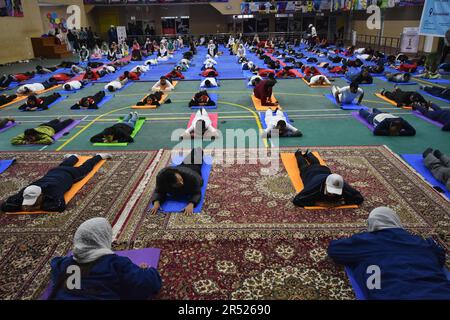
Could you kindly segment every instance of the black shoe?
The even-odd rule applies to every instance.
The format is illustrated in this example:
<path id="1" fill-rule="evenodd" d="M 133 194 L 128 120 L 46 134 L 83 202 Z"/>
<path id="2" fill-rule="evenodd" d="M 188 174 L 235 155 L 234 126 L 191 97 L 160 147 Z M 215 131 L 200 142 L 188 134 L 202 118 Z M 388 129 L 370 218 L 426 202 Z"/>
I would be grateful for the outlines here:
<path id="1" fill-rule="evenodd" d="M 302 156 L 303 158 L 303 155 L 300 149 L 296 149 L 298 150 L 295 152 L 295 156 L 297 159 L 298 156 Z"/>
<path id="2" fill-rule="evenodd" d="M 426 158 L 429 154 L 433 152 L 433 149 L 431 148 L 427 148 L 423 153 L 423 158 Z"/>
<path id="3" fill-rule="evenodd" d="M 434 151 L 433 153 L 436 158 L 440 159 L 442 156 L 443 155 L 441 151 L 439 150 L 434 150 Z"/>
<path id="4" fill-rule="evenodd" d="M 167 99 L 165 102 L 165 104 L 169 104 L 172 103 L 171 99 Z"/>

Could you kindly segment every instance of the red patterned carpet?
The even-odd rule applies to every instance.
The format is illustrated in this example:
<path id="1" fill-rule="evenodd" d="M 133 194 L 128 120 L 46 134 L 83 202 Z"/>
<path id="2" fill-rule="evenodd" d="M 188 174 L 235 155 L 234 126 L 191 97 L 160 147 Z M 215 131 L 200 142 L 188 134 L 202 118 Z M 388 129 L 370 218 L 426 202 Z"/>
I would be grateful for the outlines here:
<path id="1" fill-rule="evenodd" d="M 106 216 L 118 229 L 115 249 L 151 247 L 160 247 L 162 252 L 159 268 L 164 282 L 163 289 L 158 298 L 167 299 L 354 299 L 353 294 L 342 267 L 334 265 L 326 256 L 326 249 L 330 240 L 364 230 L 368 213 L 377 206 L 386 205 L 395 208 L 407 229 L 425 236 L 432 235 L 443 244 L 449 246 L 450 205 L 385 147 L 325 147 L 317 149 L 333 171 L 338 172 L 365 196 L 365 203 L 358 210 L 336 210 L 310 211 L 294 207 L 291 202 L 295 192 L 281 163 L 278 172 L 266 176 L 267 167 L 260 164 L 214 164 L 202 213 L 189 216 L 174 214 L 149 215 L 146 210 L 158 171 L 170 162 L 170 152 L 129 152 L 118 155 L 104 167 L 71 204 L 68 211 L 60 215 L 32 217 L 7 217 L 0 213 L 0 299 L 37 299 L 48 281 L 49 271 L 48 262 L 54 256 L 63 254 L 69 249 L 74 230 L 83 220 L 96 216 Z M 0 185 L 1 195 L 9 195 L 59 162 L 60 155 L 53 153 L 23 153 L 18 156 L 19 163 L 7 170 L 7 183 Z M 31 177 L 30 173 L 38 165 L 43 167 Z M 149 184 L 143 184 L 146 174 L 151 174 Z M 0 158 L 8 158 L 4 152 Z M 141 192 L 142 196 L 132 197 Z"/>

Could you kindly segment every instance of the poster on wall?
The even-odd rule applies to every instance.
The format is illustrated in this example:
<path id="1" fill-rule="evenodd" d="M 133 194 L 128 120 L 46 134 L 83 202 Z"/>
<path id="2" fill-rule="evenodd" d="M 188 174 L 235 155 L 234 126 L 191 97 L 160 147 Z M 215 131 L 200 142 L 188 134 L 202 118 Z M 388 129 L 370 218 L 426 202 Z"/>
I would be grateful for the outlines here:
<path id="1" fill-rule="evenodd" d="M 117 32 L 117 36 L 118 42 L 119 44 L 125 42 L 127 38 L 126 26 L 117 26 L 116 28 Z"/>
<path id="2" fill-rule="evenodd" d="M 22 0 L 0 0 L 0 17 L 22 17 L 24 16 L 22 4 Z"/>
<path id="3" fill-rule="evenodd" d="M 419 35 L 427 35 L 439 37 L 444 37 L 448 29 L 450 29 L 450 1 L 446 0 L 426 0 L 424 5 L 420 22 L 419 31 Z"/>
<path id="4" fill-rule="evenodd" d="M 404 53 L 416 53 L 418 52 L 419 42 L 419 28 L 413 27 L 405 27 L 402 34 L 401 41 L 401 52 Z"/>

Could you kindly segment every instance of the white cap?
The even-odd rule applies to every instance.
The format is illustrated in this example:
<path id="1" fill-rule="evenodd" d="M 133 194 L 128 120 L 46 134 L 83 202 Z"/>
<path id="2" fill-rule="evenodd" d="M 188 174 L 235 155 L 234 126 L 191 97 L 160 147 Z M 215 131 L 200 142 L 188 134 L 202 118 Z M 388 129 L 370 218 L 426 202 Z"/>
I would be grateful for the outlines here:
<path id="1" fill-rule="evenodd" d="M 307 27 L 309 28 L 313 27 L 313 24 L 311 24 Z"/>
<path id="2" fill-rule="evenodd" d="M 23 192 L 23 200 L 22 205 L 28 205 L 30 206 L 35 204 L 38 197 L 41 195 L 42 191 L 41 187 L 34 185 L 29 185 Z"/>
<path id="3" fill-rule="evenodd" d="M 342 195 L 344 184 L 344 182 L 343 177 L 337 174 L 331 174 L 327 177 L 326 182 L 326 189 L 327 193 L 339 195 Z"/>

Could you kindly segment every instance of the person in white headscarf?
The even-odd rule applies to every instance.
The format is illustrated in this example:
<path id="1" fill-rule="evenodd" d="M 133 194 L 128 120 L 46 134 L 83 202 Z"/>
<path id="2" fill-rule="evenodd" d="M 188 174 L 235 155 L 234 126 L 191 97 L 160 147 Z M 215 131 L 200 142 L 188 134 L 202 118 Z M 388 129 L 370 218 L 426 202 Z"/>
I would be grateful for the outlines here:
<path id="1" fill-rule="evenodd" d="M 353 279 L 357 283 L 366 299 L 388 300 L 392 299 L 421 300 L 427 299 L 446 300 L 450 299 L 450 282 L 447 278 L 444 270 L 445 262 L 445 250 L 431 238 L 425 239 L 423 237 L 414 235 L 405 230 L 399 217 L 394 210 L 388 207 L 378 207 L 370 212 L 367 223 L 368 232 L 357 233 L 348 238 L 331 241 L 328 250 L 328 256 L 335 262 L 346 266 Z"/>
<path id="2" fill-rule="evenodd" d="M 80 225 L 75 233 L 73 248 L 73 256 L 55 258 L 51 261 L 52 273 L 52 292 L 49 299 L 68 300 L 119 300 L 126 300 L 130 299 L 141 300 L 146 299 L 158 292 L 161 287 L 161 279 L 157 270 L 144 264 L 140 266 L 135 265 L 129 258 L 116 255 L 111 247 L 112 239 L 112 229 L 110 224 L 105 218 L 99 217 L 85 221 Z M 72 270 L 79 270 L 79 284 L 74 278 L 78 274 Z"/>

